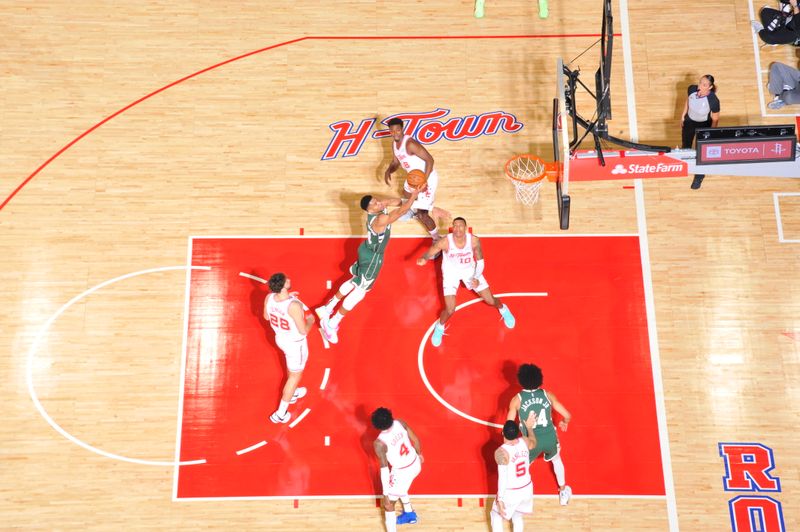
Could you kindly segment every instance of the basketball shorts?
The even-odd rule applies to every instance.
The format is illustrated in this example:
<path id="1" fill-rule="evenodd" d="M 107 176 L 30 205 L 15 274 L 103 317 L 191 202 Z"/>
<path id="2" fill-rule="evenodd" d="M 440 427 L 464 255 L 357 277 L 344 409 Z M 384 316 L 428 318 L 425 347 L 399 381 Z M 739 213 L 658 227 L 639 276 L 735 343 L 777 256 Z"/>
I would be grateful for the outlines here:
<path id="1" fill-rule="evenodd" d="M 389 485 L 386 491 L 387 497 L 391 500 L 396 500 L 409 494 L 410 487 L 414 479 L 418 476 L 421 471 L 421 461 L 418 456 L 411 465 L 403 468 L 392 468 L 390 474 L 389 481 Z"/>
<path id="2" fill-rule="evenodd" d="M 531 483 L 527 486 L 513 490 L 506 490 L 503 501 L 504 503 L 505 513 L 500 513 L 496 499 L 492 507 L 492 511 L 499 514 L 506 520 L 511 520 L 515 512 L 519 512 L 525 514 L 529 514 L 533 513 L 533 484 Z"/>
<path id="3" fill-rule="evenodd" d="M 365 248 L 359 247 L 358 256 L 358 260 L 352 264 L 349 271 L 353 277 L 352 282 L 357 286 L 366 291 L 371 289 L 380 271 L 383 261 L 383 253 L 375 253 Z"/>
<path id="4" fill-rule="evenodd" d="M 481 275 L 476 278 L 479 282 L 478 287 L 473 289 L 471 285 L 471 282 L 473 278 L 472 271 L 471 270 L 464 272 L 443 272 L 443 294 L 446 296 L 452 296 L 456 295 L 460 283 L 464 283 L 465 287 L 477 293 L 489 287 L 488 283 L 483 275 Z"/>
<path id="5" fill-rule="evenodd" d="M 423 210 L 430 211 L 434 205 L 436 190 L 438 186 L 438 173 L 434 169 L 428 177 L 427 185 L 427 189 L 419 194 L 417 198 L 412 205 L 411 210 Z M 404 191 L 411 193 L 414 189 L 406 182 L 404 182 Z"/>
<path id="6" fill-rule="evenodd" d="M 535 446 L 529 453 L 530 462 L 533 462 L 539 455 L 544 454 L 545 461 L 550 461 L 557 456 L 560 450 L 560 445 L 555 430 L 547 431 L 541 434 L 536 434 L 537 441 Z"/>
<path id="7" fill-rule="evenodd" d="M 286 340 L 276 336 L 276 343 L 280 349 L 284 352 L 288 371 L 293 372 L 299 372 L 304 370 L 308 357 L 308 346 L 306 337 L 299 341 L 293 340 Z"/>

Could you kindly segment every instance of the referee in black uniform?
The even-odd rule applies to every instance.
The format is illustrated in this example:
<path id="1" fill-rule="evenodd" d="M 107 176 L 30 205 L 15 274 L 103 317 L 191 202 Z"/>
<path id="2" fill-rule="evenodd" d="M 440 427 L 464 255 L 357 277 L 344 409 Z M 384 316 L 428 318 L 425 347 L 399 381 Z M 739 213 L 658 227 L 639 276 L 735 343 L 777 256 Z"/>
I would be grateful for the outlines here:
<path id="1" fill-rule="evenodd" d="M 720 102 L 715 93 L 714 76 L 707 74 L 700 78 L 698 84 L 689 86 L 688 95 L 681 118 L 682 132 L 682 148 L 692 148 L 696 129 L 701 128 L 716 127 L 718 122 L 720 110 Z M 696 174 L 690 187 L 695 190 L 700 188 L 705 175 Z"/>

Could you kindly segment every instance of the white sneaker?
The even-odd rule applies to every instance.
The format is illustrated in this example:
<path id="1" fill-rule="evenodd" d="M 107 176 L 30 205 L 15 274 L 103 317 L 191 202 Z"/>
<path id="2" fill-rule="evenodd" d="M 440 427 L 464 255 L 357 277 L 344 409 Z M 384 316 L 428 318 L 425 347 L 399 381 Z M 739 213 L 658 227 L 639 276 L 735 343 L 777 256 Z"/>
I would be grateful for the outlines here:
<path id="1" fill-rule="evenodd" d="M 337 335 L 338 327 L 333 329 L 330 325 L 328 316 L 320 320 L 322 321 L 320 323 L 322 333 L 325 338 L 329 343 L 334 344 L 338 343 L 338 333 Z"/>
<path id="2" fill-rule="evenodd" d="M 328 312 L 325 306 L 323 306 L 315 308 L 315 312 L 319 319 L 321 324 L 323 319 L 327 319 L 330 317 Z"/>
<path id="3" fill-rule="evenodd" d="M 567 505 L 571 499 L 572 491 L 569 486 L 564 486 L 564 488 L 559 491 L 559 501 L 561 505 Z"/>
<path id="4" fill-rule="evenodd" d="M 277 423 L 275 424 L 281 423 L 283 424 L 288 423 L 291 417 L 291 413 L 287 412 L 283 417 L 279 416 L 278 411 L 276 411 L 269 418 L 272 423 Z"/>
<path id="5" fill-rule="evenodd" d="M 304 387 L 300 387 L 295 390 L 295 391 L 289 403 L 291 404 L 295 404 L 298 400 L 306 396 L 308 390 Z"/>

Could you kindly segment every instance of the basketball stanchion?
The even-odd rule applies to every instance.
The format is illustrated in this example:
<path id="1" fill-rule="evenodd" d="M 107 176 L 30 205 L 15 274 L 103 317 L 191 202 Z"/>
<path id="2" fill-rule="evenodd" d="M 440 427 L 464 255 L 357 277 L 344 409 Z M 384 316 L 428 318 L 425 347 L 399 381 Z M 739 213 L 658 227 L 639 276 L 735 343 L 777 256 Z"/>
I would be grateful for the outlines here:
<path id="1" fill-rule="evenodd" d="M 558 175 L 558 163 L 552 162 L 546 162 L 536 156 L 528 154 L 514 156 L 505 163 L 505 175 L 513 184 L 515 188 L 516 199 L 521 203 L 528 206 L 533 205 L 537 202 L 541 185 L 545 178 L 555 181 Z"/>

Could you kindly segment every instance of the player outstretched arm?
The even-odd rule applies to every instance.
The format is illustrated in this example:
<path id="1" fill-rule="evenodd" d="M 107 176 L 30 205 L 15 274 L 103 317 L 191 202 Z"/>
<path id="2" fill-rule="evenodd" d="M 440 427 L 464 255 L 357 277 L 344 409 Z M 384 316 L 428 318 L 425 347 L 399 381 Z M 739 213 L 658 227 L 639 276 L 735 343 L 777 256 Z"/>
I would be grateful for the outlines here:
<path id="1" fill-rule="evenodd" d="M 448 238 L 442 238 L 437 241 L 416 261 L 417 265 L 422 266 L 428 261 L 433 259 L 435 257 L 441 252 L 445 252 L 449 249 Z"/>
<path id="2" fill-rule="evenodd" d="M 502 516 L 505 514 L 505 509 L 503 499 L 505 494 L 508 475 L 506 470 L 508 466 L 509 460 L 508 453 L 501 447 L 496 450 L 494 455 L 498 470 L 498 489 L 496 502 Z"/>
<path id="3" fill-rule="evenodd" d="M 402 420 L 398 419 L 397 421 L 405 428 L 408 434 L 410 440 L 422 463 L 424 460 L 421 451 L 421 445 L 419 440 L 417 436 L 407 423 Z"/>
<path id="4" fill-rule="evenodd" d="M 304 316 L 304 311 L 302 303 L 296 300 L 289 305 L 288 310 L 289 314 L 295 322 L 298 330 L 302 335 L 307 335 L 314 322 L 314 319 L 312 315 Z"/>
<path id="5" fill-rule="evenodd" d="M 553 408 L 562 416 L 562 420 L 558 424 L 560 429 L 563 431 L 567 431 L 567 426 L 571 419 L 571 413 L 566 409 L 562 403 L 560 403 L 553 393 L 548 391 L 547 394 L 551 402 Z"/>
<path id="6" fill-rule="evenodd" d="M 373 229 L 374 230 L 379 233 L 383 232 L 383 229 L 394 222 L 410 210 L 411 206 L 416 199 L 419 193 L 419 190 L 414 190 L 411 194 L 408 199 L 404 201 L 398 198 L 386 200 L 386 206 L 394 206 L 399 205 L 399 208 L 387 214 L 382 214 L 378 215 L 372 225 Z"/>
<path id="7" fill-rule="evenodd" d="M 387 449 L 388 451 L 387 445 L 378 439 L 374 440 L 374 449 L 379 462 L 383 493 L 385 496 L 390 480 L 390 473 L 389 464 L 386 455 Z"/>
<path id="8" fill-rule="evenodd" d="M 386 169 L 384 179 L 386 184 L 390 186 L 392 178 L 392 173 L 398 169 L 401 164 L 395 156 L 392 161 Z"/>
<path id="9" fill-rule="evenodd" d="M 424 160 L 426 164 L 425 173 L 426 178 L 428 178 L 433 169 L 434 163 L 434 159 L 430 154 L 417 140 L 410 138 L 407 142 L 406 149 L 409 154 L 414 155 Z"/>
<path id="10" fill-rule="evenodd" d="M 519 394 L 516 394 L 511 400 L 509 404 L 509 408 L 507 416 L 507 421 L 513 421 L 517 418 L 517 414 L 520 407 L 521 402 Z"/>
<path id="11" fill-rule="evenodd" d="M 520 437 L 524 440 L 526 444 L 528 449 L 531 450 L 535 447 L 537 443 L 537 439 L 534 432 L 531 427 L 529 427 L 528 436 L 526 436 L 520 433 Z"/>

